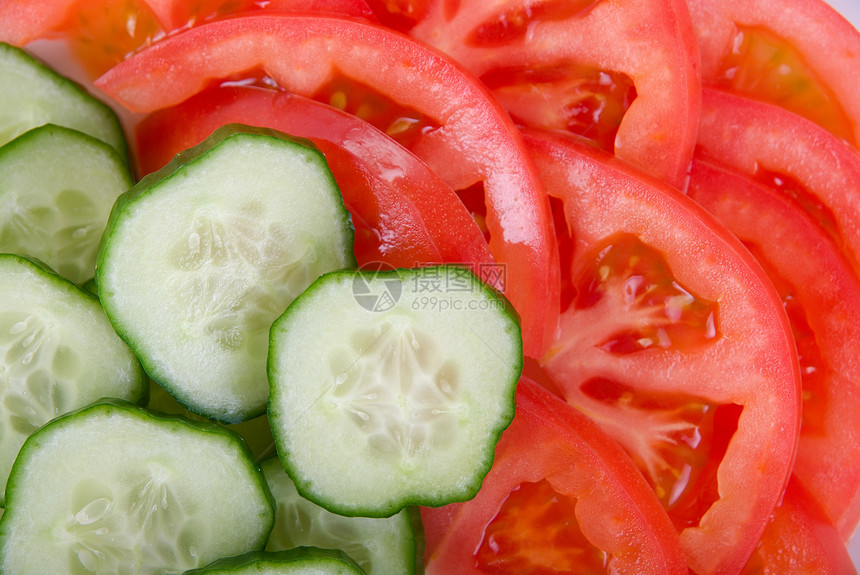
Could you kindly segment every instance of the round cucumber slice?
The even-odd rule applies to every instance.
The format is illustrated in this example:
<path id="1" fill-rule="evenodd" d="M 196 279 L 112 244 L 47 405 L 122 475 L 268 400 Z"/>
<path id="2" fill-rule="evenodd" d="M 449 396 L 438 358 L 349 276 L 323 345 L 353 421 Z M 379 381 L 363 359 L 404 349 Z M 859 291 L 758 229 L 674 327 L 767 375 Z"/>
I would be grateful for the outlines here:
<path id="1" fill-rule="evenodd" d="M 279 552 L 253 552 L 236 557 L 220 559 L 208 567 L 188 572 L 184 575 L 368 575 L 353 561 L 345 554 L 337 550 L 321 549 L 309 547 L 301 547 Z"/>
<path id="2" fill-rule="evenodd" d="M 112 207 L 117 197 L 133 186 L 133 179 L 125 160 L 112 148 L 102 141 L 75 130 L 49 124 L 26 132 L 0 148 L 0 251 L 23 254 L 42 260 L 63 276 L 81 285 L 93 278 L 98 246 Z"/>
<path id="3" fill-rule="evenodd" d="M 337 514 L 388 517 L 408 505 L 441 505 L 474 496 L 491 465 L 497 439 L 513 418 L 516 386 L 522 367 L 522 344 L 519 326 L 503 301 L 465 268 L 441 266 L 375 273 L 342 271 L 326 274 L 309 287 L 272 326 L 269 362 L 270 396 L 269 417 L 278 454 L 301 495 Z"/>
<path id="4" fill-rule="evenodd" d="M 323 272 L 354 266 L 352 225 L 338 188 L 322 154 L 311 145 L 268 130 L 229 125 L 175 159 L 163 169 L 144 178 L 116 202 L 101 244 L 96 274 L 100 299 L 116 330 L 138 354 L 148 374 L 192 411 L 230 424 L 263 414 L 268 396 L 266 365 L 269 327 L 274 320 L 301 291 Z"/>
<path id="5" fill-rule="evenodd" d="M 273 507 L 264 481 L 240 437 L 213 424 L 198 423 L 179 418 L 162 418 L 125 403 L 101 402 L 52 421 L 31 436 L 24 445 L 10 475 L 7 506 L 0 523 L 0 572 L 25 575 L 55 573 L 113 575 L 179 574 L 208 564 L 219 558 L 261 549 L 273 523 Z"/>
<path id="6" fill-rule="evenodd" d="M 261 468 L 275 502 L 275 524 L 266 545 L 266 551 L 280 551 L 300 547 L 313 547 L 341 550 L 351 558 L 369 575 L 405 575 L 414 574 L 419 560 L 414 525 L 421 520 L 411 516 L 418 511 L 405 509 L 389 518 L 348 517 L 332 513 L 299 495 L 294 485 L 277 457 L 271 457 L 261 462 Z"/>
<path id="7" fill-rule="evenodd" d="M 26 437 L 51 419 L 89 404 L 103 397 L 113 397 L 134 402 L 143 401 L 146 393 L 146 378 L 136 358 L 115 333 L 94 296 L 35 262 L 17 255 L 0 254 L 0 397 L 0 487 L 4 487 L 12 465 Z M 4 491 L 0 490 L 0 502 Z"/>
<path id="8" fill-rule="evenodd" d="M 114 148 L 124 160 L 128 157 L 127 143 L 118 117 L 110 107 L 87 92 L 78 84 L 58 74 L 34 58 L 23 49 L 0 42 L 0 146 L 35 127 L 50 123 L 75 129 L 101 140 Z"/>

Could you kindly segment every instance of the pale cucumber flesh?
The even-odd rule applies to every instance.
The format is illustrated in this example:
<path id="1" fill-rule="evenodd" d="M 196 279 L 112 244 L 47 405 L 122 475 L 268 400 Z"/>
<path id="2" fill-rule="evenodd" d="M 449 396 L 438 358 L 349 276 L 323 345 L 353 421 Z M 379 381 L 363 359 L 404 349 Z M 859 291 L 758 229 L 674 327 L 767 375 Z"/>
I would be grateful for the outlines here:
<path id="1" fill-rule="evenodd" d="M 31 130 L 0 148 L 0 251 L 27 255 L 45 262 L 64 277 L 81 284 L 93 278 L 98 246 L 112 207 L 117 197 L 133 185 L 132 175 L 123 159 L 107 144 L 77 131 L 53 125 L 46 125 Z"/>
<path id="2" fill-rule="evenodd" d="M 104 396 L 138 402 L 146 395 L 145 376 L 136 358 L 115 333 L 94 296 L 26 258 L 0 253 L 0 356 L 0 488 L 4 487 L 12 464 L 26 437 L 56 416 L 81 408 Z"/>
<path id="3" fill-rule="evenodd" d="M 246 133 L 247 127 L 227 127 L 162 171 L 144 179 L 117 201 L 102 242 L 97 271 L 100 298 L 117 331 L 137 353 L 149 374 L 189 409 L 214 419 L 232 423 L 254 417 L 264 412 L 268 395 L 266 360 L 269 328 L 272 322 L 307 285 L 324 272 L 354 265 L 352 226 L 336 184 L 319 152 L 299 143 L 264 132 Z"/>
<path id="4" fill-rule="evenodd" d="M 271 392 L 269 415 L 278 452 L 299 493 L 329 510 L 346 515 L 389 516 L 408 505 L 437 505 L 473 497 L 491 464 L 495 442 L 513 416 L 515 386 L 522 367 L 522 345 L 518 325 L 499 298 L 464 269 L 445 267 L 381 272 L 369 281 L 364 273 L 340 272 L 328 273 L 306 290 L 273 325 L 269 365 Z M 415 281 L 425 274 L 436 274 L 468 289 L 447 293 L 445 310 L 425 299 Z M 366 294 L 376 294 L 386 305 L 371 305 Z"/>
<path id="5" fill-rule="evenodd" d="M 22 49 L 0 42 L 0 146 L 33 128 L 50 123 L 75 129 L 92 136 L 106 143 L 116 150 L 122 158 L 127 158 L 127 146 L 122 128 L 114 111 L 104 103 L 94 97 L 77 84 L 51 70 Z"/>
<path id="6" fill-rule="evenodd" d="M 156 417 L 140 408 L 113 402 L 102 402 L 53 421 L 28 438 L 14 466 L 9 484 L 7 508 L 0 522 L 0 567 L 3 573 L 37 574 L 54 573 L 89 574 L 176 574 L 209 564 L 217 558 L 261 549 L 273 522 L 273 509 L 261 475 L 237 435 L 212 425 Z"/>
<path id="7" fill-rule="evenodd" d="M 416 536 L 410 510 L 404 510 L 389 518 L 348 517 L 332 513 L 299 495 L 293 482 L 285 472 L 278 457 L 271 457 L 261 462 L 261 468 L 275 502 L 275 524 L 266 546 L 266 551 L 281 551 L 299 547 L 313 547 L 341 550 L 357 563 L 368 575 L 408 575 L 415 572 L 416 566 L 420 560 L 417 556 Z"/>

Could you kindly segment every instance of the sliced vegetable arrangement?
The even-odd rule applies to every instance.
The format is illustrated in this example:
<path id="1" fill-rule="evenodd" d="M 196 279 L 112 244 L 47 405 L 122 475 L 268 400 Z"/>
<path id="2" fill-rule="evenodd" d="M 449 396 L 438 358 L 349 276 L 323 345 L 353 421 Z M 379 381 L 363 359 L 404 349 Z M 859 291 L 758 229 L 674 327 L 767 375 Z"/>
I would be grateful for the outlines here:
<path id="1" fill-rule="evenodd" d="M 0 471 L 6 484 L 0 530 L 0 573 L 184 573 L 673 574 L 856 573 L 845 544 L 860 524 L 860 101 L 860 33 L 823 1 L 585 0 L 336 0 L 252 2 L 152 0 L 42 2 L 0 2 L 0 367 Z"/>

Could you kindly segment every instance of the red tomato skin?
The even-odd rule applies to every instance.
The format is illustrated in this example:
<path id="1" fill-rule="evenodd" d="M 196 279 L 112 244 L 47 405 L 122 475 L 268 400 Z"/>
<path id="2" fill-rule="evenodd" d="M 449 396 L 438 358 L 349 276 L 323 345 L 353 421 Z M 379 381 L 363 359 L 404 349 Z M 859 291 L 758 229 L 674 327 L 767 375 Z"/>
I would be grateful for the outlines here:
<path id="1" fill-rule="evenodd" d="M 776 106 L 713 88 L 705 88 L 703 92 L 703 108 L 698 139 L 698 154 L 702 158 L 755 178 L 766 172 L 789 178 L 799 185 L 807 203 L 812 205 L 840 248 L 856 270 L 860 271 L 860 204 L 856 200 L 860 191 L 860 155 L 855 149 L 812 122 Z"/>
<path id="2" fill-rule="evenodd" d="M 803 419 L 797 456 L 793 471 L 794 479 L 818 499 L 823 510 L 846 541 L 853 532 L 860 518 L 860 429 L 855 422 L 860 409 L 860 318 L 860 281 L 839 249 L 816 221 L 789 198 L 744 176 L 701 160 L 695 160 L 688 194 L 706 208 L 747 245 L 753 246 L 757 255 L 775 275 L 774 279 L 790 289 L 786 306 L 799 306 L 803 309 L 800 320 L 809 326 L 796 326 L 798 336 L 814 341 L 814 348 L 801 347 L 804 396 Z"/>
<path id="3" fill-rule="evenodd" d="M 592 319 L 599 328 L 600 317 L 577 322 L 578 309 L 561 318 L 561 336 L 542 361 L 543 366 L 571 403 L 584 400 L 578 386 L 595 376 L 614 378 L 644 393 L 684 394 L 718 404 L 743 406 L 737 429 L 718 468 L 719 498 L 702 516 L 697 526 L 683 528 L 679 535 L 693 573 L 738 573 L 753 549 L 783 491 L 794 460 L 800 421 L 800 372 L 792 334 L 778 295 L 762 269 L 740 242 L 691 199 L 593 148 L 567 138 L 531 132 L 526 139 L 543 174 L 548 193 L 563 200 L 565 214 L 574 239 L 573 261 L 605 238 L 622 231 L 631 234 L 664 253 L 677 281 L 692 293 L 708 301 L 718 301 L 721 336 L 700 351 L 687 352 L 648 350 L 614 358 L 599 348 L 570 343 L 587 341 Z M 592 401 L 588 409 L 600 407 Z"/>
<path id="4" fill-rule="evenodd" d="M 636 98 L 622 119 L 615 138 L 614 151 L 618 156 L 679 189 L 685 188 L 694 147 L 700 103 L 700 80 L 698 48 L 686 3 L 682 0 L 636 0 L 624 2 L 577 2 L 583 9 L 565 16 L 538 16 L 542 8 L 560 10 L 566 3 L 519 0 L 512 2 L 487 2 L 483 0 L 462 0 L 456 3 L 438 0 L 422 5 L 421 18 L 408 33 L 446 52 L 480 77 L 500 69 L 537 67 L 572 63 L 625 74 L 632 79 L 636 89 Z M 481 25 L 505 20 L 509 12 L 526 21 L 515 23 L 524 32 L 506 41 L 484 45 L 470 39 Z M 550 102 L 550 107 L 560 106 L 559 102 Z"/>
<path id="5" fill-rule="evenodd" d="M 630 574 L 685 574 L 688 570 L 674 528 L 650 489 L 625 452 L 589 419 L 531 380 L 523 378 L 518 385 L 516 416 L 497 444 L 495 462 L 477 496 L 472 500 L 439 508 L 421 508 L 427 539 L 425 572 L 429 575 L 482 573 L 476 566 L 474 554 L 481 544 L 485 526 L 492 521 L 506 497 L 521 484 L 547 479 L 557 493 L 577 498 L 576 515 L 582 529 L 591 543 L 608 554 L 607 573 Z"/>
<path id="6" fill-rule="evenodd" d="M 856 574 L 857 570 L 838 532 L 826 517 L 813 496 L 793 478 L 788 485 L 782 502 L 775 510 L 772 518 L 756 550 L 741 575 L 849 575 Z"/>
<path id="7" fill-rule="evenodd" d="M 141 173 L 146 174 L 159 169 L 177 153 L 202 141 L 215 129 L 229 123 L 260 125 L 311 141 L 324 152 L 354 219 L 358 234 L 356 252 L 359 266 L 382 262 L 393 267 L 411 267 L 433 263 L 469 263 L 477 273 L 494 262 L 482 233 L 452 189 L 407 150 L 366 122 L 323 104 L 284 92 L 251 87 L 233 86 L 207 90 L 176 106 L 158 111 L 143 119 L 137 126 L 137 150 Z M 378 241 L 362 250 L 361 232 L 372 233 Z"/>
<path id="8" fill-rule="evenodd" d="M 853 134 L 852 142 L 856 145 L 860 140 L 860 99 L 856 98 L 860 90 L 860 75 L 846 72 L 855 68 L 860 60 L 860 32 L 830 5 L 821 0 L 788 0 L 777 2 L 770 0 L 749 0 L 742 2 L 727 0 L 687 0 L 700 50 L 702 80 L 705 85 L 716 85 L 720 80 L 724 60 L 731 52 L 740 27 L 768 29 L 797 49 L 822 86 L 833 94 L 836 104 L 844 109 L 851 124 L 849 132 Z"/>
<path id="9" fill-rule="evenodd" d="M 516 126 L 474 77 L 445 57 L 407 37 L 372 24 L 336 18 L 278 15 L 241 16 L 204 24 L 167 38 L 121 63 L 99 79 L 96 84 L 120 104 L 135 112 L 148 112 L 178 103 L 205 88 L 210 82 L 261 68 L 284 89 L 310 97 L 336 72 L 368 86 L 379 86 L 386 96 L 434 120 L 441 128 L 430 131 L 411 149 L 456 189 L 483 181 L 491 250 L 495 259 L 506 267 L 506 296 L 521 316 L 525 354 L 533 357 L 542 354 L 555 327 L 552 323 L 558 300 L 557 257 L 550 207 Z M 379 66 L 366 65 L 377 60 Z"/>

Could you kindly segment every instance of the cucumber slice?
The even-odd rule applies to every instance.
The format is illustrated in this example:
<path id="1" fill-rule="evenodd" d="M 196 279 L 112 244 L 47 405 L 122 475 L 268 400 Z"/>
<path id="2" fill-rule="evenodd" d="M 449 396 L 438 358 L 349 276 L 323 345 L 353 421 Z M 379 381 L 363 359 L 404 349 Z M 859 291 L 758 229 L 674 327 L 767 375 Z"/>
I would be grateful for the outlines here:
<path id="1" fill-rule="evenodd" d="M 0 42 L 0 116 L 0 146 L 35 127 L 48 123 L 60 125 L 81 131 L 109 144 L 127 161 L 128 153 L 126 140 L 118 117 L 110 107 L 87 92 L 78 84 L 58 74 L 34 58 L 21 48 Z"/>
<path id="2" fill-rule="evenodd" d="M 116 335 L 94 296 L 31 260 L 16 255 L 0 254 L 0 395 L 0 487 L 4 488 L 12 465 L 26 437 L 49 420 L 61 414 L 75 410 L 106 396 L 137 402 L 145 398 L 146 379 L 138 361 L 128 348 Z M 0 489 L 0 503 L 4 497 Z"/>
<path id="3" fill-rule="evenodd" d="M 141 408 L 115 402 L 101 402 L 54 420 L 29 437 L 15 463 L 9 480 L 7 508 L 0 522 L 0 572 L 9 574 L 42 575 L 48 573 L 93 574 L 176 574 L 211 563 L 218 558 L 261 549 L 274 521 L 272 502 L 259 469 L 255 467 L 240 437 L 213 424 L 196 423 L 180 418 L 159 418 Z"/>
<path id="4" fill-rule="evenodd" d="M 342 551 L 303 547 L 279 552 L 253 552 L 236 557 L 220 559 L 206 568 L 189 571 L 184 575 L 368 575 Z"/>
<path id="5" fill-rule="evenodd" d="M 128 166 L 115 150 L 103 142 L 76 130 L 48 124 L 26 132 L 0 148 L 0 251 L 23 254 L 42 260 L 64 277 L 81 284 L 93 278 L 98 246 L 112 207 L 117 197 L 129 189 L 134 183 Z"/>
<path id="6" fill-rule="evenodd" d="M 146 177 L 120 198 L 113 209 L 100 249 L 96 275 L 100 299 L 115 328 L 137 353 L 148 374 L 192 411 L 230 424 L 263 414 L 268 396 L 266 365 L 269 326 L 300 292 L 323 272 L 355 265 L 351 220 L 323 155 L 308 144 L 269 130 L 230 125 L 213 133 L 205 142 L 174 159 L 167 167 Z"/>
<path id="7" fill-rule="evenodd" d="M 294 485 L 277 457 L 271 457 L 261 462 L 261 468 L 275 502 L 275 524 L 266 545 L 266 551 L 279 551 L 305 546 L 341 550 L 358 563 L 367 575 L 406 575 L 415 573 L 418 558 L 415 533 L 413 527 L 412 510 L 405 509 L 389 518 L 348 517 L 332 513 L 299 495 Z"/>
<path id="8" fill-rule="evenodd" d="M 322 277 L 305 291 L 272 326 L 269 359 L 270 396 L 269 417 L 278 454 L 301 495 L 338 514 L 388 517 L 408 505 L 436 506 L 473 497 L 491 466 L 495 443 L 514 415 L 515 386 L 523 365 L 520 328 L 502 300 L 465 268 L 442 266 L 421 269 L 368 272 L 333 272 Z M 430 286 L 446 289 L 438 295 L 428 296 Z"/>

